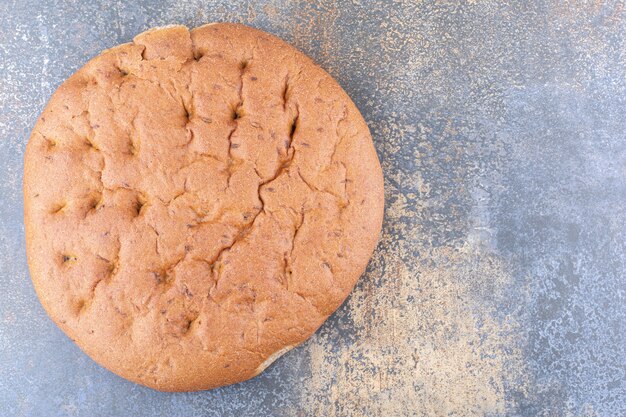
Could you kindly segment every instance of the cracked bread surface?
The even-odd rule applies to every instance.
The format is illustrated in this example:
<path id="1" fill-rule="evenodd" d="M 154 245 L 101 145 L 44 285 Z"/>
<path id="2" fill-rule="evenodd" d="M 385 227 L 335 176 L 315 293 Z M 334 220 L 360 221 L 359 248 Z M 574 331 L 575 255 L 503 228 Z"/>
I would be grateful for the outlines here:
<path id="1" fill-rule="evenodd" d="M 69 78 L 57 89 L 34 127 L 25 153 L 24 194 L 28 264 L 36 292 L 51 319 L 96 362 L 126 379 L 163 391 L 186 391 L 208 389 L 249 379 L 263 370 L 282 353 L 307 339 L 340 306 L 364 271 L 380 232 L 383 214 L 383 176 L 368 128 L 357 109 L 339 85 L 310 59 L 275 36 L 242 25 L 218 23 L 190 30 L 181 25 L 153 29 L 136 36 L 133 42 L 104 51 Z"/>

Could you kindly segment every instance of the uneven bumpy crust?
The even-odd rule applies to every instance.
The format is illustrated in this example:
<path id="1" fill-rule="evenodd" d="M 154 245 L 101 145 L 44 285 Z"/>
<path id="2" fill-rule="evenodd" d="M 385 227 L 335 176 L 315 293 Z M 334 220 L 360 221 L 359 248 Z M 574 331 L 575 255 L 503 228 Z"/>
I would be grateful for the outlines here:
<path id="1" fill-rule="evenodd" d="M 297 50 L 269 34 L 240 25 L 216 23 L 190 30 L 183 26 L 155 29 L 136 36 L 134 42 L 110 49 L 86 64 L 55 92 L 32 132 L 25 155 L 24 194 L 28 261 L 35 289 L 49 315 L 91 358 L 120 376 L 159 390 L 176 391 L 208 389 L 245 380 L 256 375 L 283 352 L 307 339 L 345 299 L 368 263 L 380 231 L 383 211 L 382 173 L 367 126 L 351 100 L 328 74 Z"/>

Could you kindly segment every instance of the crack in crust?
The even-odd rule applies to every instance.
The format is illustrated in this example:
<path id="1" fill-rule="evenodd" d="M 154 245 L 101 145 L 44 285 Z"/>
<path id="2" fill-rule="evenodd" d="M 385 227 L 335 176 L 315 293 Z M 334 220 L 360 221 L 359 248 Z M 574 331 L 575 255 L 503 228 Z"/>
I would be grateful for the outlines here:
<path id="1" fill-rule="evenodd" d="M 216 273 L 216 282 L 219 278 L 220 269 L 215 269 L 216 265 L 222 261 L 223 256 L 231 250 L 233 246 L 247 237 L 252 232 L 255 223 L 259 215 L 264 212 L 266 203 L 261 193 L 262 188 L 268 186 L 287 170 L 290 166 L 295 155 L 295 150 L 293 147 L 294 137 L 299 116 L 299 109 L 296 114 L 290 125 L 290 132 L 287 147 L 287 158 L 282 161 L 277 169 L 269 179 L 259 182 L 257 189 L 257 196 L 261 203 L 261 207 L 254 215 L 249 223 L 241 230 L 240 230 L 231 243 L 220 250 L 214 259 L 210 262 L 212 272 Z M 244 67 L 242 70 L 242 81 L 243 77 Z M 229 142 L 232 135 L 232 131 L 229 137 Z M 259 172 L 255 170 L 260 177 Z M 242 99 L 239 103 L 243 103 Z"/>

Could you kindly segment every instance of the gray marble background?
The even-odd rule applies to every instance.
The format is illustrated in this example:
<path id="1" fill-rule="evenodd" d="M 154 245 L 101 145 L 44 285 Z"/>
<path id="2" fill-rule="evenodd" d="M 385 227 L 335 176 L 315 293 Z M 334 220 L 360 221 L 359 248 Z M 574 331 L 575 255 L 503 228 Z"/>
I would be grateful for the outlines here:
<path id="1" fill-rule="evenodd" d="M 10 416 L 220 416 L 397 415 L 626 416 L 626 19 L 623 1 L 568 2 L 355 0 L 351 1 L 242 1 L 158 0 L 153 2 L 0 0 L 0 335 L 0 414 Z M 57 86 L 90 58 L 152 26 L 180 23 L 191 27 L 214 21 L 240 21 L 276 34 L 305 52 L 331 73 L 352 97 L 370 126 L 386 178 L 387 215 L 379 248 L 353 294 L 312 339 L 283 357 L 264 374 L 248 382 L 208 392 L 165 394 L 126 382 L 93 363 L 47 318 L 32 288 L 25 259 L 21 185 L 24 148 L 34 122 Z"/>

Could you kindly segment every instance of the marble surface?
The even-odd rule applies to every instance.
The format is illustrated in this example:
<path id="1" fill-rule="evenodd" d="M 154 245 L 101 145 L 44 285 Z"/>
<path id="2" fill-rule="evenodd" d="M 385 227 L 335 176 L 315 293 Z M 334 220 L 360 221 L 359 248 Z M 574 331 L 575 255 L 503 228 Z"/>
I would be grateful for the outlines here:
<path id="1" fill-rule="evenodd" d="M 153 2 L 0 0 L 0 317 L 0 415 L 15 416 L 375 416 L 537 416 L 626 416 L 626 14 L 623 1 L 570 2 L 357 0 L 347 1 L 250 1 L 158 0 Z M 88 59 L 150 27 L 174 23 L 196 26 L 213 21 L 239 21 L 273 33 L 301 49 L 331 73 L 352 97 L 371 128 L 386 178 L 386 216 L 381 240 L 368 269 L 351 296 L 314 337 L 251 381 L 207 392 L 167 394 L 134 385 L 95 365 L 47 318 L 34 293 L 25 259 L 21 185 L 24 147 L 36 118 L 57 86 Z"/>

